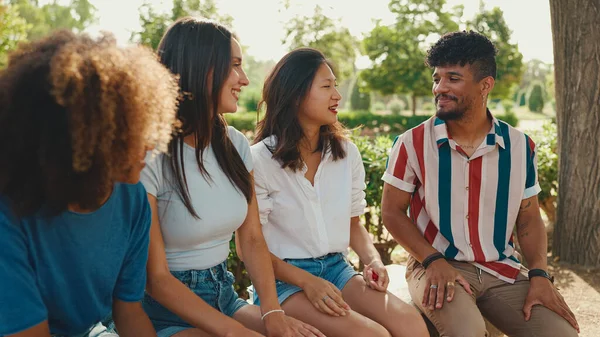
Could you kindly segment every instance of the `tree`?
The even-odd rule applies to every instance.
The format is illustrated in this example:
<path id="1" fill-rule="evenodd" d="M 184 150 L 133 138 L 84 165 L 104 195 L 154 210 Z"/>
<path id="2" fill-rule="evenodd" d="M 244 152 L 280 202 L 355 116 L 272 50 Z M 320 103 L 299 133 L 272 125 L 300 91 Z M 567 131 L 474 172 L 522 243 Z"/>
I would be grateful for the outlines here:
<path id="1" fill-rule="evenodd" d="M 341 27 L 339 23 L 324 15 L 321 7 L 317 5 L 312 16 L 298 16 L 291 19 L 285 26 L 285 37 L 282 42 L 289 45 L 290 50 L 302 47 L 310 47 L 321 51 L 329 59 L 333 62 L 337 69 L 338 77 L 340 80 L 352 77 L 355 72 L 355 62 L 358 55 L 359 42 L 350 32 L 347 28 Z"/>
<path id="2" fill-rule="evenodd" d="M 554 256 L 565 262 L 592 267 L 600 267 L 600 140 L 597 135 L 600 128 L 600 76 L 600 54 L 597 49 L 600 39 L 600 26 L 598 22 L 600 14 L 600 5 L 597 0 L 550 0 L 554 54 L 557 121 L 559 149 L 559 181 L 557 221 L 554 228 L 553 251 Z"/>
<path id="3" fill-rule="evenodd" d="M 510 97 L 512 84 L 521 82 L 523 70 L 522 54 L 519 52 L 517 44 L 510 43 L 511 31 L 508 27 L 504 19 L 502 10 L 496 7 L 488 11 L 484 10 L 483 3 L 480 7 L 480 11 L 473 20 L 468 23 L 467 27 L 480 33 L 488 37 L 494 44 L 498 51 L 496 59 L 497 65 L 497 73 L 495 87 L 491 94 L 491 98 L 495 98 L 502 99 Z"/>
<path id="4" fill-rule="evenodd" d="M 361 111 L 369 111 L 371 103 L 370 93 L 364 90 L 365 84 L 360 82 L 363 82 L 359 79 L 361 78 L 357 78 L 353 86 L 352 93 L 350 99 L 350 103 L 352 110 Z"/>
<path id="5" fill-rule="evenodd" d="M 541 113 L 543 110 L 545 102 L 544 101 L 544 91 L 540 83 L 533 83 L 529 94 L 528 105 L 530 111 L 535 112 Z"/>
<path id="6" fill-rule="evenodd" d="M 391 0 L 389 5 L 390 11 L 396 15 L 396 23 L 387 26 L 377 22 L 375 27 L 363 41 L 364 50 L 373 63 L 372 67 L 363 71 L 361 76 L 371 90 L 375 90 L 385 95 L 404 93 L 411 95 L 413 115 L 416 114 L 416 103 L 417 97 L 429 95 L 431 90 L 431 70 L 426 67 L 424 63 L 427 45 L 426 40 L 432 36 L 458 30 L 458 23 L 462 14 L 462 5 L 446 10 L 446 0 Z"/>
<path id="7" fill-rule="evenodd" d="M 68 29 L 77 32 L 81 32 L 88 26 L 96 21 L 96 9 L 89 0 L 72 0 L 66 5 L 60 4 L 58 0 L 54 0 L 41 6 L 37 0 L 10 0 L 10 4 L 17 6 L 19 14 L 29 25 L 27 31 L 27 39 L 32 40 L 40 38 L 55 30 L 62 29 Z"/>
<path id="8" fill-rule="evenodd" d="M 220 23 L 231 27 L 233 19 L 230 15 L 220 15 L 214 0 L 173 0 L 173 6 L 170 14 L 157 12 L 151 4 L 146 2 L 141 5 L 139 11 L 139 17 L 141 30 L 132 33 L 130 40 L 150 47 L 155 50 L 165 32 L 171 23 L 184 16 L 196 16 L 214 20 Z"/>
<path id="9" fill-rule="evenodd" d="M 16 6 L 0 4 L 0 69 L 7 65 L 7 58 L 8 54 L 11 50 L 15 49 L 19 42 L 23 41 L 26 39 L 29 26 L 25 20 L 18 15 L 18 9 Z"/>

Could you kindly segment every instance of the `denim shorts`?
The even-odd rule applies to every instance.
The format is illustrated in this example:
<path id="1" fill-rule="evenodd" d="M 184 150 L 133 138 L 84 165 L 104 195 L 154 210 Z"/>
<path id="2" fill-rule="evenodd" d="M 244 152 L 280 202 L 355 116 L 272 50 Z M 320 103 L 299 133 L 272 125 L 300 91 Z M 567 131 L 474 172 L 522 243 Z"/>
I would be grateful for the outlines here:
<path id="1" fill-rule="evenodd" d="M 354 270 L 353 266 L 348 262 L 345 256 L 341 253 L 330 253 L 330 254 L 315 258 L 299 259 L 284 259 L 283 261 L 308 272 L 315 276 L 322 278 L 330 282 L 334 285 L 341 291 L 352 277 L 360 274 Z M 292 295 L 303 290 L 295 285 L 289 284 L 276 279 L 276 288 L 280 305 Z M 254 305 L 261 305 L 258 296 L 254 290 Z"/>
<path id="2" fill-rule="evenodd" d="M 203 270 L 171 271 L 171 273 L 197 295 L 207 303 L 224 314 L 231 317 L 237 311 L 248 303 L 239 298 L 233 287 L 234 277 L 232 273 L 228 271 L 226 261 L 220 264 L 211 268 Z M 163 306 L 147 294 L 146 294 L 143 301 L 143 306 L 151 321 L 157 333 L 158 337 L 169 337 L 181 331 L 194 328 Z"/>

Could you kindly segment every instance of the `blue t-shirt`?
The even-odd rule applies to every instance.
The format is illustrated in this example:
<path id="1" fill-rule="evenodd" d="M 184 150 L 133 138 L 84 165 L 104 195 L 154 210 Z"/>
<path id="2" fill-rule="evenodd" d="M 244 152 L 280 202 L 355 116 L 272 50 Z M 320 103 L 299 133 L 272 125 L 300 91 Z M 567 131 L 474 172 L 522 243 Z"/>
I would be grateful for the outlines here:
<path id="1" fill-rule="evenodd" d="M 20 332 L 47 320 L 52 334 L 70 335 L 83 333 L 110 314 L 114 297 L 130 303 L 143 299 L 146 277 L 146 267 L 151 219 L 151 212 L 144 187 L 139 183 L 135 185 L 116 184 L 111 196 L 102 207 L 91 213 L 84 214 L 67 211 L 55 217 L 49 218 L 33 216 L 19 220 L 14 217 L 5 203 L 0 200 L 0 336 Z"/>

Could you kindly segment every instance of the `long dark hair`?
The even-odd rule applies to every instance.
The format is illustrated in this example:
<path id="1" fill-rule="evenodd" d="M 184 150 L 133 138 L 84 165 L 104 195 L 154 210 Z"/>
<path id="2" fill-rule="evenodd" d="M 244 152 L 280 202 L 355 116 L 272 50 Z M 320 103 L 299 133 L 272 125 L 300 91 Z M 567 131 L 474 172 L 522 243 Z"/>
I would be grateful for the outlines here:
<path id="1" fill-rule="evenodd" d="M 334 69 L 332 65 L 320 51 L 310 48 L 299 48 L 285 55 L 276 65 L 265 81 L 260 106 L 266 105 L 265 117 L 257 123 L 255 144 L 273 135 L 277 138 L 277 145 L 266 145 L 273 154 L 273 158 L 281 162 L 283 168 L 289 167 L 295 171 L 302 168 L 303 164 L 300 152 L 299 146 L 304 134 L 297 116 L 300 104 L 304 99 L 310 89 L 315 76 L 320 66 L 326 64 Z M 343 159 L 346 154 L 341 143 L 345 140 L 346 130 L 341 123 L 337 122 L 333 124 L 321 126 L 320 131 L 317 151 L 331 151 L 334 160 Z"/>
<path id="2" fill-rule="evenodd" d="M 179 77 L 179 82 L 184 98 L 179 107 L 177 116 L 182 123 L 181 133 L 177 134 L 169 144 L 170 159 L 167 166 L 174 175 L 177 191 L 189 212 L 195 217 L 200 218 L 191 203 L 183 160 L 184 138 L 189 135 L 194 135 L 196 160 L 200 171 L 205 178 L 210 179 L 210 175 L 206 170 L 203 163 L 204 150 L 211 145 L 219 165 L 232 184 L 238 188 L 249 202 L 252 195 L 252 181 L 244 163 L 228 136 L 226 120 L 218 112 L 220 92 L 232 68 L 231 42 L 233 37 L 231 31 L 222 25 L 212 21 L 186 17 L 178 20 L 170 26 L 161 40 L 158 49 L 160 61 Z"/>

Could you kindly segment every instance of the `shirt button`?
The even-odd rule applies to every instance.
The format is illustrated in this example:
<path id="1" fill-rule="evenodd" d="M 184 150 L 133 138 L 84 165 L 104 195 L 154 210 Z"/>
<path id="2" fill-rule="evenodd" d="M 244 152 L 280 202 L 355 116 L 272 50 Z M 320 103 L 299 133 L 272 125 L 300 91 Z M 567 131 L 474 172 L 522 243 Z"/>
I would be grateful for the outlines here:
<path id="1" fill-rule="evenodd" d="M 465 189 L 468 190 L 469 190 L 469 186 L 466 186 Z"/>
<path id="2" fill-rule="evenodd" d="M 466 215 L 466 219 L 469 219 L 469 215 Z"/>
<path id="3" fill-rule="evenodd" d="M 469 247 L 473 247 L 473 245 L 471 244 L 469 244 Z"/>

